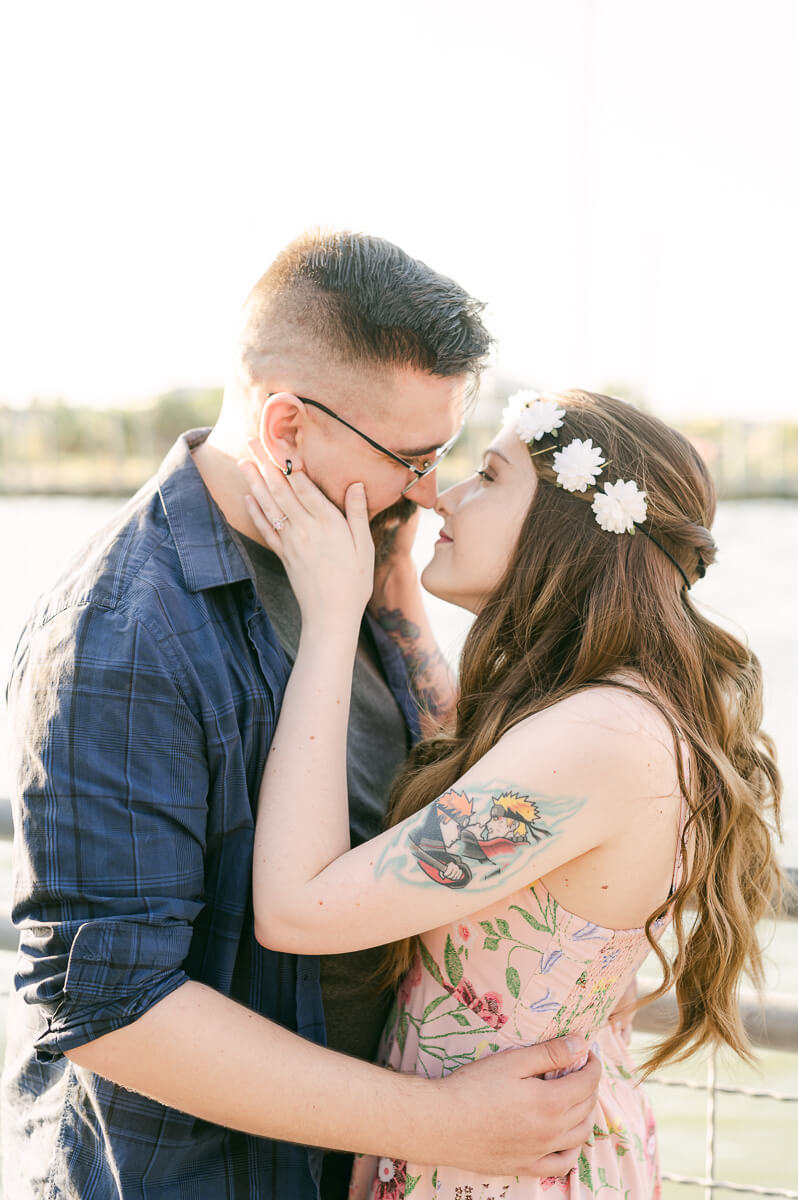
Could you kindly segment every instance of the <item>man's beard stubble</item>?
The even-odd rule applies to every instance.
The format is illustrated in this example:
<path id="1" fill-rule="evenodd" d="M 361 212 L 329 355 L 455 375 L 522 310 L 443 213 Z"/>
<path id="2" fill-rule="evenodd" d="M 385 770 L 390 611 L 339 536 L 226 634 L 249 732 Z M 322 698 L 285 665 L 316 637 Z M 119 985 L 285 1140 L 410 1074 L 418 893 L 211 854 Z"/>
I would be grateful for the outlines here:
<path id="1" fill-rule="evenodd" d="M 383 565 L 391 556 L 399 528 L 413 516 L 418 506 L 412 500 L 402 497 L 395 503 L 374 516 L 369 524 L 375 551 L 375 569 Z M 322 485 L 314 481 L 327 499 L 331 499 Z"/>

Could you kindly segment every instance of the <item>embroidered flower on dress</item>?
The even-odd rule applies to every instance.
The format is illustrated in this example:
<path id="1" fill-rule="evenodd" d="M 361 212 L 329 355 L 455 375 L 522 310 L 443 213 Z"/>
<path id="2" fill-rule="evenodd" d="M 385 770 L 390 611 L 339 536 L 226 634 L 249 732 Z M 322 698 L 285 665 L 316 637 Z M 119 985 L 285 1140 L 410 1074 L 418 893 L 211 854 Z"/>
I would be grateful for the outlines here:
<path id="1" fill-rule="evenodd" d="M 508 1015 L 501 1013 L 502 998 L 497 992 L 487 992 L 476 1003 L 470 1006 L 475 1013 L 488 1025 L 495 1029 L 501 1028 L 508 1021 Z"/>
<path id="2" fill-rule="evenodd" d="M 500 994 L 493 992 L 488 992 L 479 997 L 473 985 L 468 979 L 464 978 L 455 989 L 451 984 L 444 983 L 445 988 L 453 998 L 457 1000 L 482 1020 L 485 1024 L 494 1029 L 501 1028 L 508 1020 L 508 1016 L 500 1011 L 504 1000 Z"/>
<path id="3" fill-rule="evenodd" d="M 587 922 L 572 934 L 573 940 L 577 941 L 592 940 L 598 939 L 603 940 L 606 936 L 604 931 L 599 929 L 597 925 L 591 922 Z M 583 985 L 586 981 L 586 972 L 583 972 L 577 982 Z"/>
<path id="4" fill-rule="evenodd" d="M 471 1008 L 478 998 L 476 991 L 468 979 L 463 979 L 456 988 L 445 982 L 444 987 L 454 998 L 467 1007 Z"/>
<path id="5" fill-rule="evenodd" d="M 562 950 L 554 948 L 542 957 L 540 964 L 540 971 L 544 974 L 550 972 L 562 956 Z"/>
<path id="6" fill-rule="evenodd" d="M 657 1146 L 656 1123 L 652 1112 L 648 1110 L 646 1122 L 646 1140 L 645 1151 L 648 1161 L 653 1164 L 657 1159 Z"/>
<path id="7" fill-rule="evenodd" d="M 591 507 L 602 530 L 619 534 L 624 533 L 634 533 L 634 525 L 645 520 L 647 514 L 646 493 L 639 490 L 634 481 L 619 480 L 614 484 L 604 483 L 604 491 L 596 494 Z"/>
<path id="8" fill-rule="evenodd" d="M 551 1187 L 556 1186 L 565 1193 L 570 1191 L 570 1176 L 575 1173 L 576 1168 L 571 1168 L 567 1175 L 559 1177 L 551 1176 L 540 1179 L 540 1184 L 543 1190 L 549 1190 Z"/>
<path id="9" fill-rule="evenodd" d="M 559 1000 L 554 999 L 551 993 L 551 989 L 547 988 L 543 996 L 529 1004 L 528 1006 L 531 1011 L 544 1012 L 558 1012 L 562 1006 Z"/>
<path id="10" fill-rule="evenodd" d="M 553 467 L 557 474 L 556 482 L 569 492 L 585 492 L 588 486 L 594 487 L 597 477 L 605 463 L 601 447 L 594 447 L 591 440 L 574 439 L 566 446 L 553 454 Z"/>
<path id="11" fill-rule="evenodd" d="M 397 1200 L 405 1195 L 405 1187 L 407 1176 L 407 1160 L 395 1160 L 388 1158 L 380 1158 L 377 1170 L 377 1178 L 378 1182 L 375 1192 L 376 1200 Z"/>

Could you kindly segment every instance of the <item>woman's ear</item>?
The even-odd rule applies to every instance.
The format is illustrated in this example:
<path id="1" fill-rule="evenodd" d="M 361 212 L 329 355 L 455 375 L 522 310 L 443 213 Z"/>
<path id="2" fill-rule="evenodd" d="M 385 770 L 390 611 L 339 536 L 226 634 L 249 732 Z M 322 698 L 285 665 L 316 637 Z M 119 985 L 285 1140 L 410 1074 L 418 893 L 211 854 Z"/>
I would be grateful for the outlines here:
<path id="1" fill-rule="evenodd" d="M 285 471 L 288 462 L 290 461 L 292 470 L 303 469 L 302 449 L 304 438 L 304 407 L 296 396 L 287 392 L 278 392 L 269 396 L 263 405 L 258 424 L 258 437 L 269 455 L 280 469 Z"/>

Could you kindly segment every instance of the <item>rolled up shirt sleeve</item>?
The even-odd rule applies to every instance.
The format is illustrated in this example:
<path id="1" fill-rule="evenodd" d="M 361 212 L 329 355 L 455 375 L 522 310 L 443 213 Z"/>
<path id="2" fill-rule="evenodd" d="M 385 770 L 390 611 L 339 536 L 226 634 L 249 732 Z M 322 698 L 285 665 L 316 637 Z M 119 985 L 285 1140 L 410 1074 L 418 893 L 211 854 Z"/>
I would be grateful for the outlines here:
<path id="1" fill-rule="evenodd" d="M 65 610 L 22 636 L 8 689 L 12 740 L 12 783 L 15 824 L 15 892 L 12 918 L 21 931 L 16 987 L 41 1016 L 36 1056 L 44 1062 L 132 1022 L 188 979 L 184 965 L 190 950 L 194 922 L 203 907 L 208 781 L 206 738 L 203 722 L 191 709 L 181 685 L 179 663 L 169 637 L 127 612 L 92 604 Z"/>

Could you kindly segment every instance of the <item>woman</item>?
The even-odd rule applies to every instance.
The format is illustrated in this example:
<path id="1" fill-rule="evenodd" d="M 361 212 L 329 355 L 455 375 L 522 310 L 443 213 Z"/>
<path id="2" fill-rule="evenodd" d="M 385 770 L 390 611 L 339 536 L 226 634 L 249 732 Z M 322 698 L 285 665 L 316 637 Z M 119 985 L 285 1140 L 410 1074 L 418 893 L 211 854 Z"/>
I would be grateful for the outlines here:
<path id="1" fill-rule="evenodd" d="M 372 551 L 362 485 L 348 489 L 345 518 L 302 476 L 287 479 L 264 458 L 251 509 L 265 542 L 282 558 L 302 610 L 302 639 L 261 788 L 254 860 L 256 934 L 267 946 L 299 953 L 336 953 L 388 942 L 388 971 L 401 985 L 385 1039 L 384 1061 L 394 1069 L 439 1077 L 480 1056 L 567 1033 L 579 1033 L 605 1067 L 592 1132 L 570 1177 L 488 1179 L 458 1171 L 456 1165 L 359 1159 L 354 1170 L 352 1196 L 534 1197 L 552 1189 L 651 1196 L 659 1187 L 654 1123 L 622 1038 L 609 1021 L 653 945 L 679 1001 L 679 1026 L 650 1057 L 648 1069 L 718 1041 L 749 1054 L 734 995 L 742 970 L 762 979 L 755 927 L 779 886 L 768 809 L 779 822 L 780 783 L 771 744 L 762 731 L 759 663 L 748 649 L 693 608 L 688 592 L 715 557 L 713 486 L 701 458 L 680 434 L 617 399 L 575 391 L 545 398 L 519 393 L 476 474 L 440 496 L 441 537 L 421 579 L 429 591 L 477 614 L 463 651 L 456 721 L 418 746 L 394 788 L 389 827 L 381 836 L 350 851 L 345 780 L 347 706 L 358 626 L 372 588 Z M 657 940 L 672 921 L 674 948 L 665 955 Z"/>

